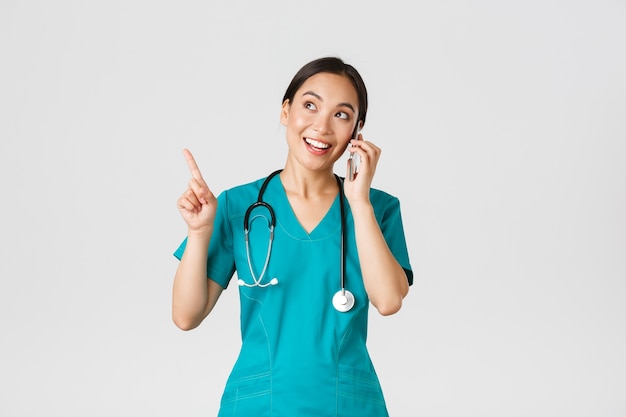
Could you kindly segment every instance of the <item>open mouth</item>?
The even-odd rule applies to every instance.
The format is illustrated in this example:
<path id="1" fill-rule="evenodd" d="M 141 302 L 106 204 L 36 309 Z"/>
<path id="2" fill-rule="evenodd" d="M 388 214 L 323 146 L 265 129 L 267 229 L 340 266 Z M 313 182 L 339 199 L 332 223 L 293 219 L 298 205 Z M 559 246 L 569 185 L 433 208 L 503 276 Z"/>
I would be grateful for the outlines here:
<path id="1" fill-rule="evenodd" d="M 322 152 L 330 148 L 332 146 L 328 144 L 317 140 L 305 137 L 304 140 L 306 144 L 307 144 L 309 148 L 316 152 Z"/>

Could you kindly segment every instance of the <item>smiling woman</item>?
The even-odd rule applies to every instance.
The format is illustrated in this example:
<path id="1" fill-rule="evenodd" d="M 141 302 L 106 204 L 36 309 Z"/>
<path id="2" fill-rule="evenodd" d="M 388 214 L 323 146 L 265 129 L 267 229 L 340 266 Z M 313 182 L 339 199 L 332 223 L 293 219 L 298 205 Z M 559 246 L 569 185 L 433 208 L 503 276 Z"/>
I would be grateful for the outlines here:
<path id="1" fill-rule="evenodd" d="M 294 169 L 301 165 L 312 170 L 327 170 L 344 152 L 355 129 L 358 118 L 358 95 L 350 79 L 344 76 L 331 73 L 319 73 L 308 78 L 296 92 L 293 97 L 287 97 L 283 102 L 283 108 L 281 114 L 281 123 L 287 127 L 286 135 L 289 146 L 289 156 L 286 164 L 295 164 Z M 300 141 L 305 141 L 306 147 L 298 146 Z"/>
<path id="2" fill-rule="evenodd" d="M 195 328 L 207 317 L 235 273 L 238 277 L 241 314 L 242 346 L 223 393 L 219 416 L 339 416 L 380 417 L 389 415 L 381 387 L 366 346 L 369 303 L 383 315 L 393 314 L 399 310 L 413 280 L 398 198 L 371 186 L 381 149 L 357 133 L 365 121 L 367 110 L 367 91 L 358 71 L 338 58 L 328 57 L 309 62 L 295 75 L 283 98 L 279 121 L 285 126 L 288 154 L 284 167 L 265 177 L 224 191 L 217 198 L 206 183 L 190 151 L 183 150 L 191 173 L 188 188 L 178 200 L 178 208 L 188 228 L 188 234 L 174 254 L 180 261 L 174 280 L 173 297 L 173 320 L 183 331 Z M 334 175 L 334 165 L 348 149 L 362 160 L 358 173 L 348 180 Z"/>

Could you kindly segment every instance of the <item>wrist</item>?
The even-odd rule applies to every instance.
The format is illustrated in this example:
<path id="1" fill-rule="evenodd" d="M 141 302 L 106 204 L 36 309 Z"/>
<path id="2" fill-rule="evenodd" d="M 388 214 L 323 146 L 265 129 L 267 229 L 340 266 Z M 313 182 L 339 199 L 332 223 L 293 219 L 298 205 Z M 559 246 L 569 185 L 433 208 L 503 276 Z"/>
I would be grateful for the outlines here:
<path id="1" fill-rule="evenodd" d="M 188 228 L 187 239 L 190 240 L 205 242 L 210 240 L 212 233 L 213 229 L 212 225 L 199 228 Z"/>
<path id="2" fill-rule="evenodd" d="M 369 215 L 373 214 L 373 207 L 369 201 L 358 201 L 354 202 L 350 202 L 350 207 L 353 217 L 359 217 L 365 215 Z"/>

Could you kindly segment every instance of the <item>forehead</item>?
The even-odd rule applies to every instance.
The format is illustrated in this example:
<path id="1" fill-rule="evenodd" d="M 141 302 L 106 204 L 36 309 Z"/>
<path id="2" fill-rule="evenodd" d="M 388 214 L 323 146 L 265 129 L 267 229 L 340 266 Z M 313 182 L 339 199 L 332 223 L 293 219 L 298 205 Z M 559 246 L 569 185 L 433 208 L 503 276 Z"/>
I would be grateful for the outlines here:
<path id="1" fill-rule="evenodd" d="M 320 96 L 322 100 L 332 102 L 351 102 L 356 106 L 358 102 L 358 97 L 357 92 L 351 81 L 347 76 L 330 73 L 318 73 L 308 78 L 297 91 L 295 97 L 297 99 L 301 98 L 304 93 L 312 92 Z"/>

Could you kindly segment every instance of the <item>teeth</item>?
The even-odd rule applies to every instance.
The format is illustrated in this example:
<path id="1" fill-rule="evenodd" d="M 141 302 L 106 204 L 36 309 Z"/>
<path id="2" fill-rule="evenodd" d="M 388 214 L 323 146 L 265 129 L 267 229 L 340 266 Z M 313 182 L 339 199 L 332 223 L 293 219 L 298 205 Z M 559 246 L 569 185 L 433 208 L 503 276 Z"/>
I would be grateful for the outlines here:
<path id="1" fill-rule="evenodd" d="M 330 147 L 330 145 L 317 141 L 313 139 L 307 138 L 305 138 L 305 141 L 309 144 L 317 148 L 322 149 L 326 149 Z"/>

